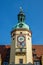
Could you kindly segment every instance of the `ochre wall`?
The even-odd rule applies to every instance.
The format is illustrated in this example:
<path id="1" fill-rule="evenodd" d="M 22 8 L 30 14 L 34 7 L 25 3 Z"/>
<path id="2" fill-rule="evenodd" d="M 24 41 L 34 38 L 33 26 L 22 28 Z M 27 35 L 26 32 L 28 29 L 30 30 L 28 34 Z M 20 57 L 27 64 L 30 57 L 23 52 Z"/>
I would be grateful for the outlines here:
<path id="1" fill-rule="evenodd" d="M 10 55 L 11 59 L 10 57 L 10 64 L 11 62 L 18 63 L 20 63 L 16 61 L 20 61 L 17 59 L 21 58 L 22 59 L 23 57 L 23 62 L 24 64 L 33 63 L 32 58 L 32 43 L 31 36 L 31 32 L 30 32 L 26 30 L 25 31 L 23 30 L 18 30 L 20 31 L 17 30 L 13 32 L 12 35 L 14 34 L 16 35 L 12 37 L 12 38 L 11 51 Z M 23 36 L 24 35 L 25 36 L 25 40 L 26 46 L 23 48 L 26 48 L 26 53 L 25 51 L 26 55 L 27 56 L 23 56 L 19 55 L 21 56 L 16 56 L 15 52 L 16 54 L 16 50 L 15 49 L 20 47 L 17 46 L 18 40 L 17 42 L 17 38 L 20 34 L 21 31 Z M 14 37 L 14 41 L 13 39 Z M 14 62 L 14 61 L 15 61 L 16 62 Z"/>
<path id="2" fill-rule="evenodd" d="M 23 64 L 27 63 L 26 62 L 26 56 L 24 55 L 19 56 L 21 55 L 17 56 L 15 56 L 15 64 L 19 64 L 20 63 L 19 60 L 22 59 L 23 59 Z"/>

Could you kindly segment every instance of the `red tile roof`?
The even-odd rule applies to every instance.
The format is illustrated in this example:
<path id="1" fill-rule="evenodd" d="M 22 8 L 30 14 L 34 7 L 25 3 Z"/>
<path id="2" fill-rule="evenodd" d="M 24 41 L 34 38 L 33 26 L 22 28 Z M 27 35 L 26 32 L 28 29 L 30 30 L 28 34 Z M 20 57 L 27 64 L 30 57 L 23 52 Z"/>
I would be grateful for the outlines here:
<path id="1" fill-rule="evenodd" d="M 9 51 L 11 47 L 9 46 L 11 45 L 0 45 L 0 52 L 2 60 L 3 62 L 5 59 L 7 54 L 8 55 L 10 52 Z M 32 53 L 35 54 L 37 55 L 37 59 L 39 59 L 43 54 L 43 45 L 32 45 L 32 49 L 34 49 L 36 50 Z"/>
<path id="2" fill-rule="evenodd" d="M 43 54 L 43 45 L 33 45 L 32 48 L 36 50 L 35 51 L 34 53 L 36 53 L 38 57 L 42 56 Z"/>

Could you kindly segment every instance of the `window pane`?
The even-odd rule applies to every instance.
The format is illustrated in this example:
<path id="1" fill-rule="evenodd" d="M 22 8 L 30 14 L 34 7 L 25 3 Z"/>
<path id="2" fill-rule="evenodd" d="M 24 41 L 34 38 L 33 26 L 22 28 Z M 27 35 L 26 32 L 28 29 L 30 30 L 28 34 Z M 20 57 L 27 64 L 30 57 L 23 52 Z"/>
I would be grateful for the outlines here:
<path id="1" fill-rule="evenodd" d="M 4 62 L 3 65 L 8 65 L 8 62 Z"/>
<path id="2" fill-rule="evenodd" d="M 40 65 L 40 62 L 37 62 L 37 65 Z"/>
<path id="3" fill-rule="evenodd" d="M 36 62 L 34 62 L 34 65 L 36 65 Z"/>
<path id="4" fill-rule="evenodd" d="M 40 62 L 41 61 L 36 61 L 35 60 L 34 65 L 41 65 Z"/>

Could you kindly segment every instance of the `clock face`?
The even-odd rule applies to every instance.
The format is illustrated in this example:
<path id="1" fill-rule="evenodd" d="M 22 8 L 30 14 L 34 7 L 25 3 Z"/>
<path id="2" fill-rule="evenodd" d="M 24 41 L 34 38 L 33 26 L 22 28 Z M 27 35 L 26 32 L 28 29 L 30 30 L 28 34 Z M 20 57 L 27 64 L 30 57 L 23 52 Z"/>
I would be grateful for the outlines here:
<path id="1" fill-rule="evenodd" d="M 25 36 L 23 35 L 19 35 L 17 38 L 18 44 L 17 42 L 18 47 L 24 47 L 25 45 Z"/>
<path id="2" fill-rule="evenodd" d="M 19 36 L 18 38 L 18 42 L 22 42 L 20 43 L 24 42 L 25 38 L 24 36 Z"/>

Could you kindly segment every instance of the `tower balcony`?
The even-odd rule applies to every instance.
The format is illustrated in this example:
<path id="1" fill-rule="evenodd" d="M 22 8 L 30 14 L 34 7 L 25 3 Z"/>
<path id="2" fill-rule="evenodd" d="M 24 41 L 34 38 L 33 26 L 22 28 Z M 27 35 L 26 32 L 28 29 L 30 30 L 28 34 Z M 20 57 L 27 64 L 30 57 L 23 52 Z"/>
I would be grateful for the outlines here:
<path id="1" fill-rule="evenodd" d="M 16 48 L 16 54 L 25 54 L 26 52 L 26 48 Z"/>

